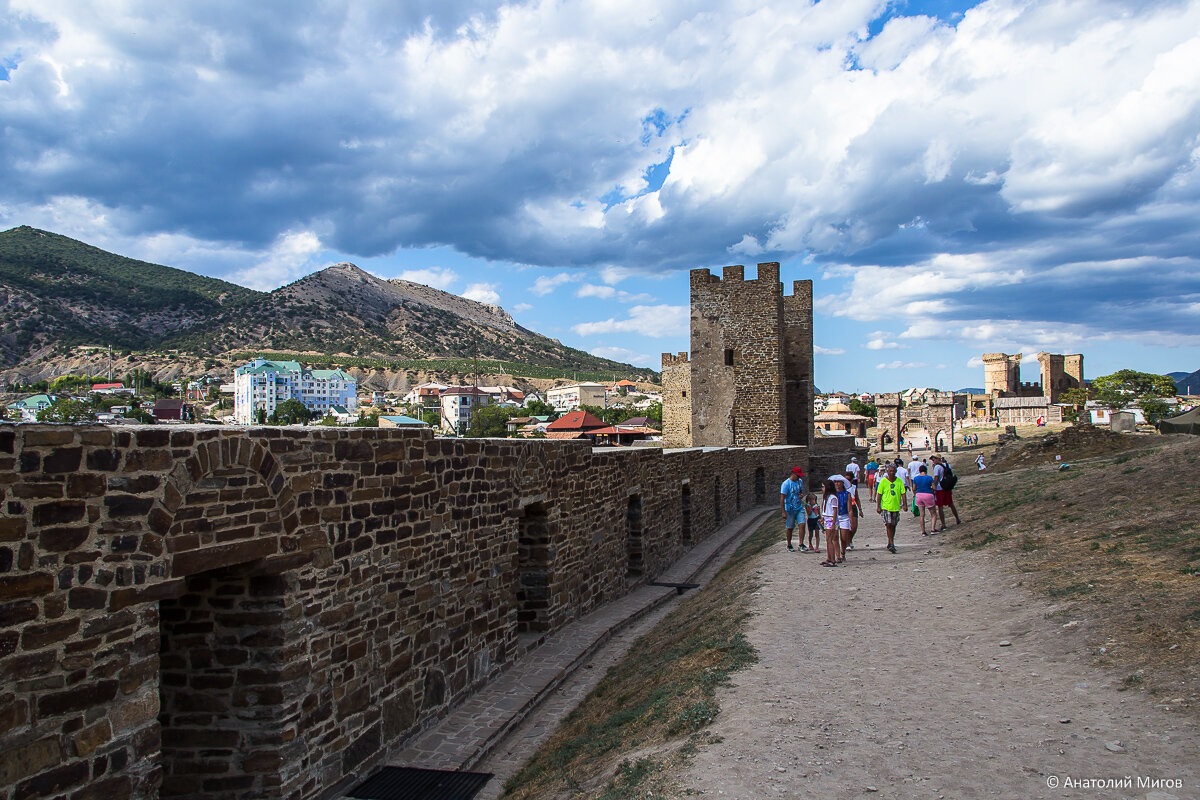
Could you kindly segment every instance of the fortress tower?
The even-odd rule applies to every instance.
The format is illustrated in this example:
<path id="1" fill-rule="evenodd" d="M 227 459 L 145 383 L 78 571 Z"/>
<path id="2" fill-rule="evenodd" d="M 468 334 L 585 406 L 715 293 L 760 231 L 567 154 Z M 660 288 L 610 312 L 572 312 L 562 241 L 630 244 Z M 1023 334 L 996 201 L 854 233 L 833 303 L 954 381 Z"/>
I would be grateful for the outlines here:
<path id="1" fill-rule="evenodd" d="M 726 266 L 719 278 L 703 268 L 691 271 L 691 354 L 663 354 L 664 406 L 664 444 L 668 446 L 755 446 L 811 443 L 813 397 L 812 284 L 809 280 L 793 282 L 793 294 L 784 296 L 779 262 L 759 263 L 757 278 L 745 281 L 743 266 Z"/>
<path id="2" fill-rule="evenodd" d="M 1083 354 L 1062 355 L 1039 352 L 1038 358 L 1041 369 L 1041 382 L 1043 394 L 1051 404 L 1060 402 L 1062 395 L 1067 389 L 1083 387 Z"/>
<path id="3" fill-rule="evenodd" d="M 987 353 L 982 356 L 984 364 L 984 393 L 996 396 L 1004 394 L 1015 394 L 1019 392 L 1020 384 L 1020 366 L 1022 354 Z"/>

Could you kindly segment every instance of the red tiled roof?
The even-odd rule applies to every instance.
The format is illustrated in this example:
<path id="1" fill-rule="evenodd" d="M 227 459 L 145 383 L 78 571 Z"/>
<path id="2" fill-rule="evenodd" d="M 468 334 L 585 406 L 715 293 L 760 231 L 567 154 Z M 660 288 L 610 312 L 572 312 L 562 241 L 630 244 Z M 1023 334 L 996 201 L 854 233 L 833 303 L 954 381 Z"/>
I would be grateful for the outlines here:
<path id="1" fill-rule="evenodd" d="M 581 438 L 586 435 L 583 431 L 548 431 L 546 433 L 546 438 L 548 439 L 571 440 Z"/>
<path id="2" fill-rule="evenodd" d="M 123 383 L 117 382 L 119 383 L 101 383 L 93 384 L 92 390 L 95 391 L 106 389 L 111 389 L 124 388 Z"/>
<path id="3" fill-rule="evenodd" d="M 589 412 L 579 409 L 569 413 L 549 424 L 546 431 L 581 431 L 606 427 L 604 422 Z"/>
<path id="4" fill-rule="evenodd" d="M 487 396 L 487 392 L 482 391 L 476 387 L 452 387 L 441 391 L 441 395 L 478 395 Z"/>

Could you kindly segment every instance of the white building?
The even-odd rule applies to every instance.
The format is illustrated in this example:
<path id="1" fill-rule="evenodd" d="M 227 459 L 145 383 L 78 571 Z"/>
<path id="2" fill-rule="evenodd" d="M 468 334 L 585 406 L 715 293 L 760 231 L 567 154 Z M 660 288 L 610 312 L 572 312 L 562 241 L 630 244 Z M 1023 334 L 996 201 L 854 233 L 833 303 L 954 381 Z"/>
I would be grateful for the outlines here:
<path id="1" fill-rule="evenodd" d="M 235 369 L 235 404 L 234 419 L 239 424 L 255 424 L 258 410 L 264 411 L 268 417 L 280 403 L 292 399 L 300 401 L 311 412 L 320 417 L 326 416 L 334 406 L 339 406 L 350 414 L 357 414 L 357 380 L 339 369 L 327 370 L 308 369 L 295 361 L 271 361 L 261 358 Z"/>
<path id="2" fill-rule="evenodd" d="M 602 408 L 607 407 L 607 389 L 603 384 L 595 383 L 579 383 L 550 389 L 546 393 L 546 403 L 560 413 L 565 413 L 575 409 L 582 405 L 588 405 Z"/>
<path id="3" fill-rule="evenodd" d="M 477 408 L 491 403 L 492 398 L 487 392 L 475 387 L 451 387 L 441 391 L 439 396 L 441 405 L 440 429 L 444 432 L 459 435 L 465 434 L 470 425 L 472 415 Z"/>
<path id="4" fill-rule="evenodd" d="M 450 388 L 449 385 L 433 382 L 429 382 L 413 386 L 409 392 L 399 401 L 406 405 L 419 406 L 425 408 L 438 408 L 438 399 L 441 391 Z"/>

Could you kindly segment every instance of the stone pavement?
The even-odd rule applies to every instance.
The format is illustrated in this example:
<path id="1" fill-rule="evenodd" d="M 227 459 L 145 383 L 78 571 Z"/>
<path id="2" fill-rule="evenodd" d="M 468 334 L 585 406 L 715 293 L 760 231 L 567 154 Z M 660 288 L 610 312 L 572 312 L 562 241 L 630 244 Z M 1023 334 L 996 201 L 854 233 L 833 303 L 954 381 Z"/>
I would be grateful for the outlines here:
<path id="1" fill-rule="evenodd" d="M 674 588 L 644 584 L 623 597 L 610 602 L 547 636 L 544 642 L 521 657 L 493 681 L 463 703 L 437 725 L 409 740 L 404 747 L 386 758 L 387 765 L 452 770 L 470 770 L 480 764 L 546 698 L 619 631 L 678 595 Z M 730 555 L 736 542 L 753 530 L 776 509 L 764 506 L 742 513 L 684 555 L 656 580 L 663 583 L 695 583 L 709 565 Z"/>

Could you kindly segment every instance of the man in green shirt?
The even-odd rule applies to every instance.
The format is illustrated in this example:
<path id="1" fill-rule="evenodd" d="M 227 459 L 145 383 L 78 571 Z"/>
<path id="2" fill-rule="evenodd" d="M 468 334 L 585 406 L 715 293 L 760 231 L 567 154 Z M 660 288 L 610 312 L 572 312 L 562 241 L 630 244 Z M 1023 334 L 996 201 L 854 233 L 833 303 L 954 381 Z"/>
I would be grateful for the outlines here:
<path id="1" fill-rule="evenodd" d="M 887 550 L 893 554 L 897 552 L 894 543 L 895 530 L 900 518 L 900 510 L 906 506 L 906 489 L 904 481 L 896 477 L 896 465 L 892 462 L 888 462 L 886 469 L 886 475 L 877 482 L 876 491 L 877 511 L 883 517 L 888 541 Z"/>

